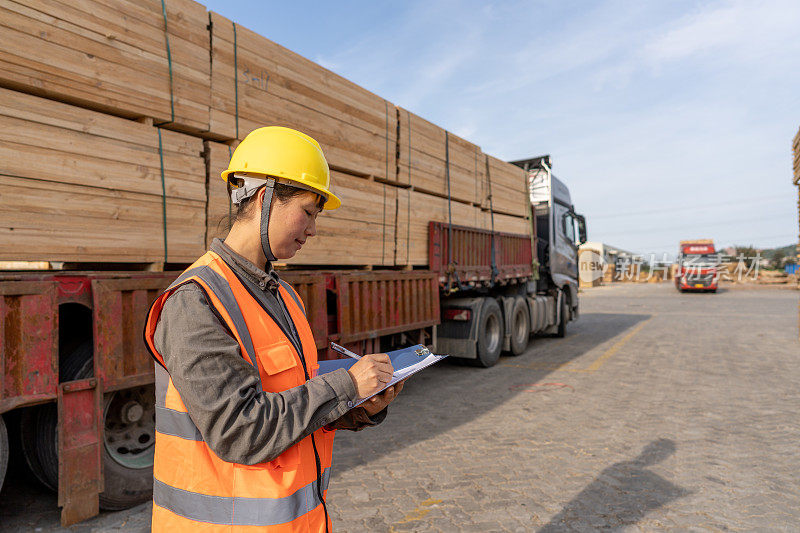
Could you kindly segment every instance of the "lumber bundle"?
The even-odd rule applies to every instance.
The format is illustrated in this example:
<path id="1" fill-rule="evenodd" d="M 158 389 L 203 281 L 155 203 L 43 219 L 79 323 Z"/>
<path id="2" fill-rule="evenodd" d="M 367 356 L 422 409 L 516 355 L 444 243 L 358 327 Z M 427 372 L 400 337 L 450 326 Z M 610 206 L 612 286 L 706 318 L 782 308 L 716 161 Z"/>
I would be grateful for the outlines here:
<path id="1" fill-rule="evenodd" d="M 412 186 L 418 190 L 446 197 L 448 193 L 447 172 L 449 162 L 450 197 L 463 202 L 480 204 L 485 167 L 479 147 L 398 106 L 399 133 L 398 138 L 398 182 Z"/>
<path id="2" fill-rule="evenodd" d="M 492 213 L 483 210 L 482 214 L 483 218 L 481 227 L 484 229 L 493 229 L 497 232 L 528 235 L 532 232 L 530 227 L 528 218 L 506 215 L 499 213 L 494 213 L 492 225 Z"/>
<path id="3" fill-rule="evenodd" d="M 396 181 L 396 112 L 392 104 L 357 85 L 309 60 L 211 11 L 211 131 L 226 139 L 242 138 L 257 126 L 280 125 L 295 128 L 308 134 L 321 144 L 330 165 L 334 168 L 352 173 L 371 176 L 390 181 Z"/>
<path id="4" fill-rule="evenodd" d="M 288 264 L 403 266 L 427 264 L 428 225 L 431 220 L 478 228 L 490 229 L 492 208 L 496 232 L 527 233 L 525 174 L 517 167 L 483 154 L 480 148 L 261 36 L 189 0 L 166 0 L 164 16 L 161 0 L 0 0 L 0 175 L 5 191 L 0 199 L 1 260 L 100 262 L 191 262 L 203 252 L 213 238 L 226 236 L 231 208 L 220 171 L 227 166 L 232 147 L 253 129 L 278 124 L 302 130 L 320 142 L 332 169 L 333 189 L 344 201 L 341 209 L 319 215 L 317 233 Z M 162 159 L 165 193 L 162 198 Z"/>
<path id="5" fill-rule="evenodd" d="M 450 201 L 448 210 L 448 199 L 409 189 L 398 189 L 397 230 L 397 246 L 396 265 L 401 266 L 409 265 L 416 266 L 428 265 L 429 222 L 434 221 L 447 223 L 452 220 L 452 224 L 477 228 L 485 229 L 485 223 L 484 212 L 478 207 L 456 201 Z"/>
<path id="6" fill-rule="evenodd" d="M 280 262 L 295 265 L 365 265 L 392 266 L 394 261 L 396 196 L 398 189 L 386 184 L 336 171 L 331 176 L 333 191 L 342 199 L 342 205 L 338 210 L 324 211 L 318 216 L 316 224 L 316 236 L 310 238 L 294 258 Z M 208 141 L 209 171 L 208 194 L 208 245 L 215 236 L 223 238 L 227 233 L 227 222 L 230 206 L 224 181 L 220 177 L 220 172 L 226 168 L 229 158 L 228 145 Z"/>
<path id="7" fill-rule="evenodd" d="M 524 170 L 510 163 L 505 162 L 490 155 L 485 155 L 489 173 L 484 183 L 484 192 L 481 205 L 486 209 L 492 208 L 496 212 L 521 217 L 527 216 L 528 212 L 527 176 Z M 489 194 L 491 190 L 491 204 L 489 200 Z"/>
<path id="8" fill-rule="evenodd" d="M 205 228 L 205 170 L 200 139 L 136 122 L 5 89 L 0 89 L 0 178 L 3 192 L 0 196 L 0 260 L 123 262 L 191 262 L 202 253 Z M 164 198 L 166 202 L 167 256 L 165 260 L 163 210 Z M 166 196 L 162 198 L 162 158 Z"/>
<path id="9" fill-rule="evenodd" d="M 191 0 L 170 0 L 166 2 L 167 32 L 160 0 L 42 0 L 35 2 L 4 0 L 0 6 L 0 85 L 128 118 L 150 117 L 157 123 L 170 123 L 170 128 L 193 132 L 204 132 L 208 130 L 210 91 L 210 67 L 208 55 L 208 19 L 205 7 Z"/>

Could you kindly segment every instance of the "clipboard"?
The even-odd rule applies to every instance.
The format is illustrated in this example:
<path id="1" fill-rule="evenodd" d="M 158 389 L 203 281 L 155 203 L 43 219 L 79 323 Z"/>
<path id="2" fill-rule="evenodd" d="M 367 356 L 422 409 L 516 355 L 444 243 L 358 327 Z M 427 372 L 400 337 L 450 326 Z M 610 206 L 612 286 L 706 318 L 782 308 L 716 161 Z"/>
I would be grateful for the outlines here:
<path id="1" fill-rule="evenodd" d="M 424 345 L 419 344 L 410 347 L 388 352 L 394 372 L 391 380 L 380 390 L 373 394 L 354 403 L 353 407 L 358 406 L 374 396 L 381 393 L 389 387 L 406 378 L 440 361 L 449 355 L 435 355 Z M 319 361 L 318 375 L 325 374 L 341 368 L 348 369 L 355 364 L 360 357 L 355 354 L 349 355 L 350 352 L 339 346 L 331 343 L 333 349 L 348 356 L 349 358 L 324 361 Z"/>

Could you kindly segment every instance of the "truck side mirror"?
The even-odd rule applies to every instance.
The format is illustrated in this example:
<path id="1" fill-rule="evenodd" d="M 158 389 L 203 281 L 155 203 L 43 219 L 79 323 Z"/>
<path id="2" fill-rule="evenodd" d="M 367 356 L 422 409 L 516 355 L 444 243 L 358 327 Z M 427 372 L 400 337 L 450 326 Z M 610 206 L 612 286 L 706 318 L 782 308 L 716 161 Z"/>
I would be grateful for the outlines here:
<path id="1" fill-rule="evenodd" d="M 583 243 L 587 242 L 587 234 L 586 221 L 584 216 L 575 214 L 575 217 L 577 221 L 578 226 L 578 230 L 579 244 L 583 244 Z"/>

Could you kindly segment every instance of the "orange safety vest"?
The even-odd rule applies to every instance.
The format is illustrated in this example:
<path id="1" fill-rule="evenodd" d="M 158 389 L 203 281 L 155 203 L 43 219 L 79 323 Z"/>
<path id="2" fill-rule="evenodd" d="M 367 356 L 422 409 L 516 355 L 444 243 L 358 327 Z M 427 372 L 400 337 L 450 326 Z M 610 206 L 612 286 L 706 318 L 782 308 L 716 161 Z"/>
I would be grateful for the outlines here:
<path id="1" fill-rule="evenodd" d="M 165 302 L 178 286 L 192 281 L 202 288 L 210 305 L 224 321 L 238 342 L 243 358 L 258 368 L 263 392 L 280 392 L 306 383 L 306 377 L 300 355 L 278 325 L 216 253 L 209 251 L 184 272 L 152 305 L 145 326 L 145 340 L 156 362 L 156 431 L 152 527 L 153 531 L 224 531 L 321 532 L 326 530 L 325 511 L 318 495 L 318 485 L 326 492 L 330 473 L 334 432 L 321 429 L 290 447 L 274 460 L 254 465 L 232 463 L 220 459 L 204 441 L 182 401 L 154 344 L 154 334 Z M 278 288 L 300 338 L 309 376 L 315 376 L 318 368 L 316 347 L 299 295 L 282 280 Z"/>

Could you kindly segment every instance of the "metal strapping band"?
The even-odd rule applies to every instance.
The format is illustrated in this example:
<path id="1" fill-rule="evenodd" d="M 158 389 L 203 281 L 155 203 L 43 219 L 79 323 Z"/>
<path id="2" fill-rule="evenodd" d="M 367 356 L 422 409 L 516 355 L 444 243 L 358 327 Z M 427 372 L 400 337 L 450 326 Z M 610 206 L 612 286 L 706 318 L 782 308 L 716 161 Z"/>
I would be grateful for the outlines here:
<path id="1" fill-rule="evenodd" d="M 166 48 L 168 62 L 170 89 L 170 96 L 171 118 L 170 122 L 175 122 L 174 93 L 173 72 L 171 54 L 167 21 L 167 15 L 165 1 L 161 0 L 163 20 L 164 20 L 164 24 Z"/>
<path id="2" fill-rule="evenodd" d="M 197 441 L 204 441 L 202 435 L 192 420 L 188 413 L 174 410 L 164 407 L 156 406 L 156 432 L 178 437 L 188 440 Z"/>
<path id="3" fill-rule="evenodd" d="M 238 68 L 238 53 L 236 24 L 234 21 L 233 26 L 234 52 L 235 98 L 235 127 L 236 139 L 239 139 L 239 112 L 238 89 L 238 81 L 239 77 Z"/>
<path id="4" fill-rule="evenodd" d="M 407 206 L 407 217 L 406 221 L 407 235 L 406 246 L 406 264 L 411 264 L 410 251 L 410 229 L 411 225 L 410 222 L 411 218 L 410 214 L 411 196 L 412 198 L 411 188 L 409 191 Z M 411 120 L 410 113 L 407 109 L 408 135 L 408 162 L 409 182 L 409 186 L 413 188 L 412 177 L 412 158 L 411 135 Z"/>
<path id="5" fill-rule="evenodd" d="M 445 164 L 448 204 L 448 284 L 448 290 L 452 289 L 450 285 L 450 273 L 454 266 L 453 261 L 452 221 L 451 200 L 450 166 L 449 155 L 449 132 L 445 129 Z"/>
<path id="6" fill-rule="evenodd" d="M 387 229 L 386 220 L 386 184 L 383 182 L 383 217 L 382 240 L 382 254 L 381 258 L 382 264 L 385 264 L 386 258 L 385 254 L 386 234 Z M 388 138 L 388 101 L 385 99 L 385 118 L 386 116 L 385 133 L 386 149 L 385 154 L 386 166 L 384 179 L 389 180 L 388 169 L 388 145 L 389 147 Z"/>
<path id="7" fill-rule="evenodd" d="M 256 356 L 252 339 L 240 308 L 229 284 L 224 278 L 208 266 L 200 268 L 196 276 L 205 282 L 221 302 L 234 324 L 237 333 L 242 342 L 251 362 L 255 367 L 256 361 Z"/>
<path id="8" fill-rule="evenodd" d="M 153 493 L 154 503 L 188 519 L 200 522 L 236 526 L 273 526 L 294 521 L 320 505 L 320 501 L 315 489 L 317 479 L 311 482 L 290 495 L 282 498 L 251 498 L 211 496 L 172 487 L 154 478 Z M 323 486 L 327 487 L 331 468 L 326 468 L 323 474 Z"/>
<path id="9" fill-rule="evenodd" d="M 161 129 L 157 127 L 160 165 L 160 172 L 162 191 L 162 211 L 163 231 L 164 253 L 164 262 L 167 263 L 168 251 L 167 226 L 167 214 L 166 195 L 165 176 L 163 152 L 162 137 Z"/>
<path id="10" fill-rule="evenodd" d="M 283 286 L 292 298 L 303 313 L 305 316 L 306 314 L 305 309 L 299 297 L 288 283 L 283 280 L 279 279 L 279 283 Z"/>
<path id="11" fill-rule="evenodd" d="M 485 160 L 486 164 L 486 176 L 488 187 L 488 195 L 490 210 L 491 232 L 491 276 L 490 283 L 493 285 L 499 272 L 497 268 L 496 259 L 496 241 L 494 227 L 494 216 L 490 169 L 488 155 Z"/>

